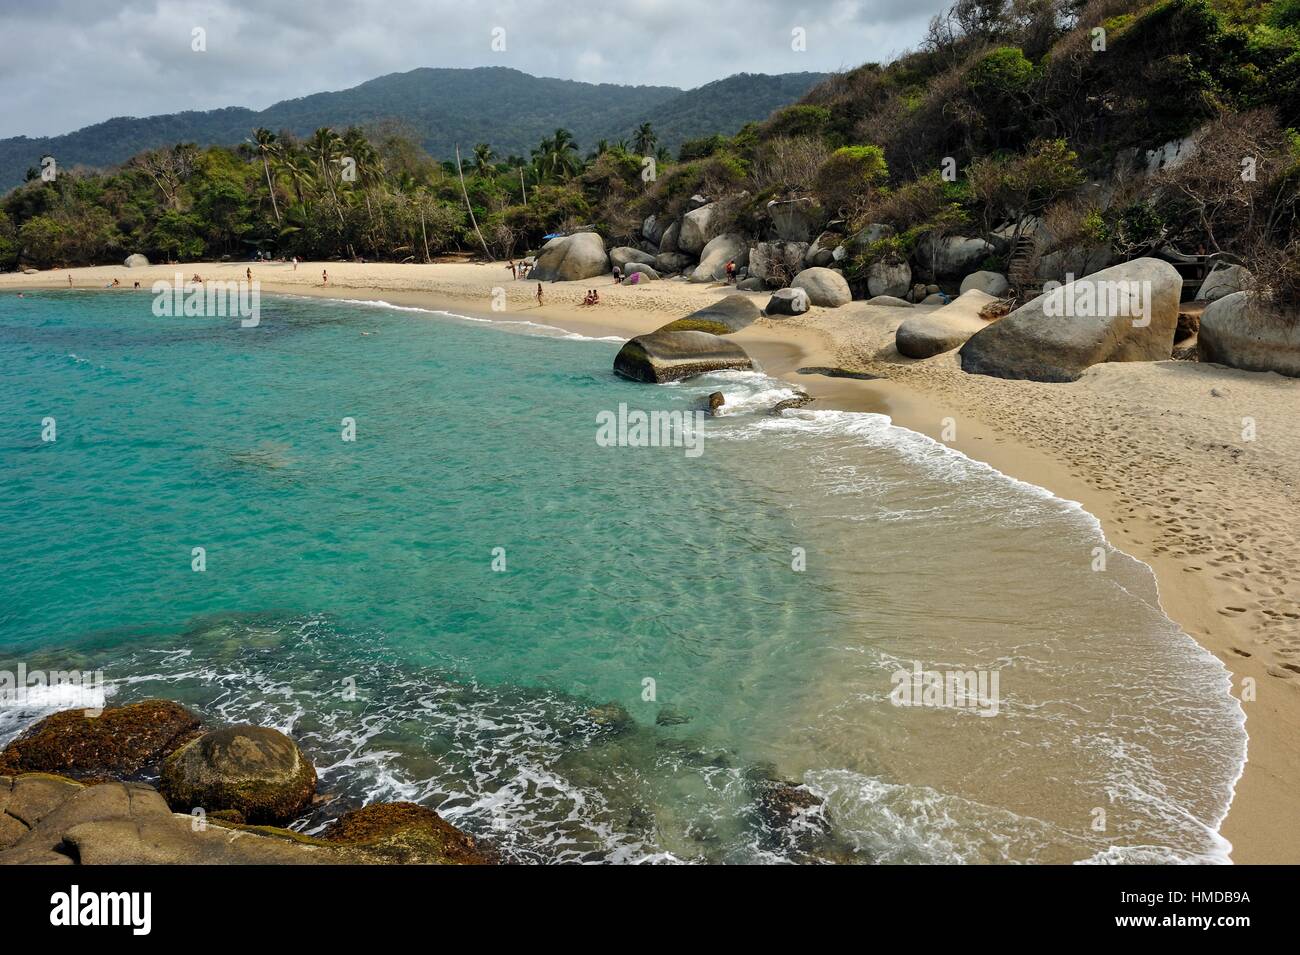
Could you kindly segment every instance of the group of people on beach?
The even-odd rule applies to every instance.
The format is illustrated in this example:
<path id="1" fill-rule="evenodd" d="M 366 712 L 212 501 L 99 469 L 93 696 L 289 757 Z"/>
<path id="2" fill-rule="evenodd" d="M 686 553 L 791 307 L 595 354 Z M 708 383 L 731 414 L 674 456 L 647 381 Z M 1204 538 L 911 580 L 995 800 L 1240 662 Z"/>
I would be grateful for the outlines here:
<path id="1" fill-rule="evenodd" d="M 593 306 L 599 304 L 599 295 L 597 289 L 588 289 L 581 306 Z"/>
<path id="2" fill-rule="evenodd" d="M 526 260 L 516 264 L 513 260 L 509 260 L 507 267 L 511 271 L 513 280 L 527 279 L 533 268 L 534 264 Z"/>

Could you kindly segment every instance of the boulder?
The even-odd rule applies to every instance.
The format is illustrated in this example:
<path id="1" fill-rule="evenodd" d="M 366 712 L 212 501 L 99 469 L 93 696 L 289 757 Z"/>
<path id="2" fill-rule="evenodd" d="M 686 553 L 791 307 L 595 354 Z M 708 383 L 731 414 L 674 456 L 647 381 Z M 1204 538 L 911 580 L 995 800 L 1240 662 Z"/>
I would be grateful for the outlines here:
<path id="1" fill-rule="evenodd" d="M 759 279 L 769 287 L 782 287 L 789 284 L 790 280 L 803 269 L 807 247 L 803 242 L 772 241 L 756 243 L 750 251 L 748 264 L 750 276 Z"/>
<path id="2" fill-rule="evenodd" d="M 961 279 L 977 269 L 984 259 L 996 252 L 995 247 L 984 239 L 959 236 L 951 236 L 938 239 L 928 235 L 918 241 L 913 259 L 921 273 L 929 275 L 932 280 L 950 280 Z"/>
<path id="3" fill-rule="evenodd" d="M 842 242 L 842 237 L 833 233 L 826 232 L 821 234 L 806 250 L 803 266 L 808 267 L 828 267 L 834 262 L 834 251 Z"/>
<path id="4" fill-rule="evenodd" d="M 142 254 L 136 253 L 127 256 L 124 262 L 125 267 L 131 268 L 142 267 L 148 267 L 150 263 L 147 257 Z"/>
<path id="5" fill-rule="evenodd" d="M 678 331 L 660 330 L 628 340 L 613 361 L 616 374 L 638 381 L 661 383 L 726 369 L 752 369 L 753 363 L 742 347 L 732 341 L 707 332 L 686 330 Z"/>
<path id="6" fill-rule="evenodd" d="M 676 249 L 690 254 L 699 255 L 714 235 L 713 222 L 716 205 L 711 203 L 686 213 L 680 220 L 680 227 L 676 239 Z"/>
<path id="7" fill-rule="evenodd" d="M 735 332 L 748 326 L 762 316 L 758 306 L 750 297 L 740 294 L 730 294 L 690 314 L 687 319 L 715 322 L 725 326 L 729 332 Z"/>
<path id="8" fill-rule="evenodd" d="M 28 268 L 23 269 L 23 274 L 29 275 L 33 275 L 38 274 L 38 270 L 34 268 Z"/>
<path id="9" fill-rule="evenodd" d="M 689 274 L 689 281 L 693 283 L 705 283 L 726 280 L 726 266 L 729 261 L 734 261 L 737 268 L 747 265 L 749 260 L 749 249 L 742 235 L 736 233 L 725 233 L 710 240 L 701 250 L 699 265 Z"/>
<path id="10" fill-rule="evenodd" d="M 662 240 L 665 229 L 668 223 L 653 214 L 644 219 L 641 228 L 641 235 L 643 239 L 657 247 Z"/>
<path id="11" fill-rule="evenodd" d="M 1205 278 L 1196 295 L 1196 300 L 1213 301 L 1234 293 L 1245 290 L 1252 274 L 1244 266 L 1230 264 L 1215 268 Z"/>
<path id="12" fill-rule="evenodd" d="M 1140 258 L 1096 273 L 1044 293 L 971 337 L 960 350 L 963 371 L 1007 378 L 1059 382 L 1076 380 L 1090 365 L 1112 361 L 1153 361 L 1170 359 L 1177 324 L 1182 280 L 1177 270 L 1167 262 L 1152 258 Z"/>
<path id="13" fill-rule="evenodd" d="M 904 307 L 909 308 L 914 307 L 912 303 L 898 297 L 885 295 L 882 295 L 873 297 L 866 302 L 870 305 L 892 307 Z"/>
<path id="14" fill-rule="evenodd" d="M 962 280 L 959 293 L 963 294 L 971 290 L 977 290 L 985 293 L 990 296 L 999 297 L 1005 294 L 1009 289 L 1009 283 L 1005 275 L 994 271 L 981 270 L 972 273 Z"/>
<path id="15" fill-rule="evenodd" d="M 900 354 L 914 359 L 924 359 L 961 346 L 973 335 L 986 327 L 988 323 L 980 317 L 980 310 L 997 297 L 972 288 L 965 292 L 952 302 L 938 309 L 906 318 L 896 331 L 896 347 Z"/>
<path id="16" fill-rule="evenodd" d="M 788 200 L 773 200 L 768 203 L 766 208 L 772 224 L 772 238 L 779 240 L 808 243 L 814 224 L 816 204 L 812 198 L 804 197 Z"/>
<path id="17" fill-rule="evenodd" d="M 791 283 L 792 287 L 801 288 L 807 292 L 809 301 L 812 305 L 824 307 L 839 307 L 848 303 L 853 299 L 847 282 L 840 273 L 828 268 L 815 267 L 800 272 Z"/>
<path id="18" fill-rule="evenodd" d="M 609 258 L 613 267 L 617 267 L 626 271 L 629 263 L 639 263 L 653 266 L 655 259 L 655 255 L 645 253 L 638 249 L 626 246 L 620 246 L 609 251 Z"/>
<path id="19" fill-rule="evenodd" d="M 210 732 L 178 749 L 164 762 L 160 789 L 171 806 L 181 812 L 200 806 L 209 812 L 230 809 L 237 810 L 251 824 L 276 824 L 292 820 L 309 805 L 315 792 L 316 774 L 312 763 L 290 738 L 271 728 L 239 725 Z"/>
<path id="20" fill-rule="evenodd" d="M 673 274 L 678 273 L 691 266 L 694 260 L 689 256 L 681 253 L 667 252 L 656 256 L 653 264 L 656 271 L 661 274 Z"/>
<path id="21" fill-rule="evenodd" d="M 692 195 L 688 201 L 688 205 L 691 210 L 697 209 L 709 204 L 711 200 L 702 194 L 697 193 Z"/>
<path id="22" fill-rule="evenodd" d="M 939 292 L 927 294 L 918 304 L 934 306 L 937 305 L 944 305 L 948 304 L 948 300 L 945 295 Z"/>
<path id="23" fill-rule="evenodd" d="M 139 779 L 156 775 L 164 759 L 176 749 L 198 735 L 201 720 L 180 704 L 162 700 L 146 700 L 125 706 L 106 709 L 95 716 L 88 716 L 85 709 L 65 710 L 53 714 L 38 722 L 0 752 L 0 775 L 34 772 L 56 773 L 82 780 Z"/>
<path id="24" fill-rule="evenodd" d="M 740 291 L 760 292 L 766 290 L 766 282 L 760 278 L 752 276 L 737 282 L 736 288 Z M 751 252 L 751 269 L 753 260 Z"/>
<path id="25" fill-rule="evenodd" d="M 624 268 L 625 280 L 632 274 L 640 273 L 644 279 L 655 280 L 661 279 L 659 273 L 649 265 L 639 262 L 630 262 Z"/>
<path id="26" fill-rule="evenodd" d="M 1241 291 L 1228 294 L 1210 303 L 1201 315 L 1197 344 L 1199 361 L 1217 363 L 1244 370 L 1264 372 L 1271 371 L 1290 377 L 1300 377 L 1300 321 L 1295 314 L 1285 314 L 1253 300 L 1250 292 Z"/>
<path id="27" fill-rule="evenodd" d="M 605 252 L 604 243 L 600 236 L 592 231 L 552 239 L 540 252 L 529 278 L 538 281 L 575 281 L 606 275 L 611 271 L 609 256 Z"/>
<path id="28" fill-rule="evenodd" d="M 407 802 L 373 804 L 348 812 L 333 823 L 322 835 L 323 840 L 361 850 L 395 864 L 443 864 L 466 865 L 490 864 L 496 861 L 493 855 L 480 848 L 475 839 L 446 822 L 438 813 L 430 808 Z"/>
<path id="29" fill-rule="evenodd" d="M 678 244 L 678 240 L 681 224 L 680 220 L 675 220 L 665 229 L 659 244 L 659 254 L 678 253 L 680 251 Z"/>
<path id="30" fill-rule="evenodd" d="M 870 296 L 885 295 L 904 298 L 909 292 L 912 275 L 911 268 L 906 262 L 894 263 L 880 261 L 872 264 L 868 269 L 867 285 Z"/>
<path id="31" fill-rule="evenodd" d="M 766 315 L 796 315 L 805 313 L 810 305 L 808 293 L 802 288 L 794 287 L 777 290 L 771 297 L 765 309 Z"/>

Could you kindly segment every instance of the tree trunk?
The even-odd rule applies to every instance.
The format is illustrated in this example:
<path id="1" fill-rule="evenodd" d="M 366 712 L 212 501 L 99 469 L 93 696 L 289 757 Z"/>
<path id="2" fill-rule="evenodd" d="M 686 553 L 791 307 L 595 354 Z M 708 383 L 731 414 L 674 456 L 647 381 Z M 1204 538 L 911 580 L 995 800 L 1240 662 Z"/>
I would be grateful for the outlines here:
<path id="1" fill-rule="evenodd" d="M 468 196 L 464 178 L 458 144 L 455 147 L 457 167 L 463 197 L 474 229 L 480 240 L 488 260 L 492 261 L 492 255 L 478 226 Z"/>

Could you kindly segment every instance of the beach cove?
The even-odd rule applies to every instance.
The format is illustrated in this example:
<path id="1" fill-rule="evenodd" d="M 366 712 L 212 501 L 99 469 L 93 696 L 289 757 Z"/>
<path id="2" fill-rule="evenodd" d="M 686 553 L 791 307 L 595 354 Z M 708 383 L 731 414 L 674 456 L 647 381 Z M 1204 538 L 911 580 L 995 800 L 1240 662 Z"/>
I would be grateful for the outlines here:
<path id="1" fill-rule="evenodd" d="M 1101 366 L 1072 386 L 1009 382 L 961 374 L 946 356 L 914 364 L 887 354 L 895 318 L 863 302 L 832 312 L 816 309 L 799 318 L 764 321 L 736 336 L 765 369 L 819 399 L 810 408 L 888 413 L 897 424 L 937 439 L 954 430 L 946 444 L 1009 475 L 1049 490 L 1097 515 L 1113 545 L 1154 567 L 1164 610 L 1237 675 L 1254 677 L 1259 693 L 1244 706 L 1251 740 L 1249 762 L 1223 833 L 1233 843 L 1237 862 L 1293 859 L 1286 837 L 1270 824 L 1294 814 L 1288 791 L 1297 764 L 1287 725 L 1294 725 L 1296 690 L 1289 667 L 1295 650 L 1294 588 L 1294 530 L 1281 521 L 1257 523 L 1250 540 L 1234 540 L 1232 520 L 1209 521 L 1198 495 L 1217 485 L 1220 506 L 1291 510 L 1296 489 L 1286 482 L 1284 464 L 1296 449 L 1284 415 L 1294 405 L 1295 385 L 1279 378 L 1179 363 Z M 264 291 L 385 301 L 396 306 L 452 310 L 493 320 L 530 322 L 597 338 L 630 336 L 679 318 L 718 295 L 720 290 L 674 282 L 627 288 L 601 288 L 602 305 L 589 311 L 574 308 L 588 282 L 545 285 L 546 307 L 535 308 L 532 284 L 508 282 L 503 264 L 412 266 L 330 264 L 331 286 L 319 289 L 319 268 L 305 262 L 295 273 L 289 266 L 260 266 L 255 271 Z M 172 269 L 76 269 L 79 287 L 102 287 L 110 276 L 169 280 Z M 1256 418 L 1263 440 L 1236 453 L 1214 449 L 1230 446 L 1232 415 Z M 0 277 L 0 288 L 65 286 L 65 273 L 47 276 Z M 841 367 L 883 376 L 875 382 L 797 373 L 806 367 Z M 206 277 L 236 279 L 244 266 L 186 266 Z M 1179 468 L 1194 468 L 1202 483 L 1179 484 Z M 495 288 L 506 290 L 504 314 L 490 308 Z M 1188 420 L 1169 420 L 1176 407 Z"/>

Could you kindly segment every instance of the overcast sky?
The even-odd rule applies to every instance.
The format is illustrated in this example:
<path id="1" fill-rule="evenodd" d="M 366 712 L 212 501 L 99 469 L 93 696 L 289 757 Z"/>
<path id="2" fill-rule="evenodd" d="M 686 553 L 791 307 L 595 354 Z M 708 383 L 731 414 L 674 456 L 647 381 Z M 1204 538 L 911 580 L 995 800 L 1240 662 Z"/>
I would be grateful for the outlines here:
<path id="1" fill-rule="evenodd" d="M 917 45 L 931 16 L 951 0 L 826 0 L 810 3 L 775 0 L 532 0 L 528 2 L 441 0 L 0 0 L 0 136 L 59 134 L 110 118 L 232 106 L 260 109 L 282 99 L 349 87 L 380 75 L 423 67 L 509 66 L 537 75 L 588 81 L 692 87 L 739 72 L 828 71 L 891 58 Z M 194 28 L 206 30 L 206 52 L 192 50 Z M 806 52 L 792 51 L 792 30 L 804 30 Z M 493 30 L 503 28 L 505 51 L 492 50 Z"/>

